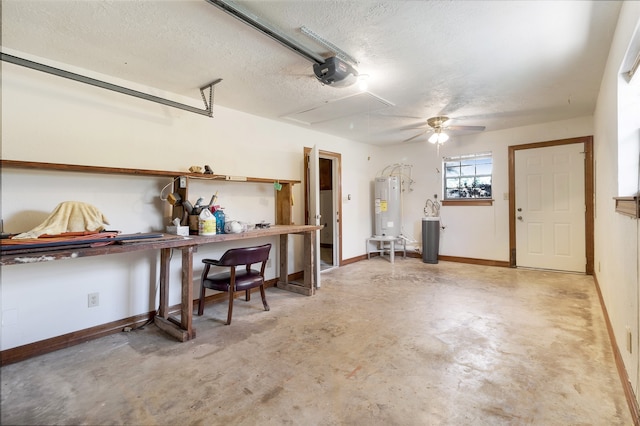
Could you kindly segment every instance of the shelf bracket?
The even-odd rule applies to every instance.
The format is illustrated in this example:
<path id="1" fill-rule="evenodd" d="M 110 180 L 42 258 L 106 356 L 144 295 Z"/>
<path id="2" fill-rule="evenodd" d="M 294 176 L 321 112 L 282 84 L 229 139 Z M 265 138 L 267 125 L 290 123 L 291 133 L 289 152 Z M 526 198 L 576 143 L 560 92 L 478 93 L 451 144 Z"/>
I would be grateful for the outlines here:
<path id="1" fill-rule="evenodd" d="M 213 116 L 213 103 L 214 85 L 222 81 L 220 78 L 209 84 L 200 88 L 200 92 L 205 106 L 205 111 L 207 111 L 209 117 L 212 118 Z M 206 89 L 209 89 L 208 98 L 206 97 L 205 92 Z"/>
<path id="2" fill-rule="evenodd" d="M 213 94 L 214 86 L 222 81 L 222 79 L 217 79 L 207 85 L 200 88 L 201 95 L 205 105 L 205 109 L 202 109 L 145 93 L 74 73 L 39 63 L 3 53 L 2 52 L 0 60 L 22 66 L 39 71 L 87 84 L 150 101 L 164 105 L 207 116 L 213 118 Z M 205 94 L 205 89 L 209 89 L 208 102 Z"/>

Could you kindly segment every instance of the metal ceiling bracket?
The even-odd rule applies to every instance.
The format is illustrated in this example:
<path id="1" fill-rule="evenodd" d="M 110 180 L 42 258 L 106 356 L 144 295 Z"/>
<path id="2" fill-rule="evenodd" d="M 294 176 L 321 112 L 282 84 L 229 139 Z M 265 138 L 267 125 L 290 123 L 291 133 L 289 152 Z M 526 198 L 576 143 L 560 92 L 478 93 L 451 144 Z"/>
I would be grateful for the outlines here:
<path id="1" fill-rule="evenodd" d="M 7 62 L 72 80 L 128 95 L 190 112 L 213 117 L 213 87 L 222 81 L 222 79 L 218 79 L 199 89 L 206 108 L 202 109 L 145 93 L 113 84 L 74 73 L 39 63 L 3 53 L 1 53 L 1 60 Z M 207 103 L 204 90 L 209 88 L 209 98 Z"/>
<path id="2" fill-rule="evenodd" d="M 218 79 L 200 88 L 200 92 L 202 97 L 202 99 L 205 105 L 205 109 L 207 112 L 209 117 L 213 118 L 213 102 L 214 86 L 222 81 L 222 79 Z M 205 94 L 205 89 L 209 88 L 208 101 Z"/>
<path id="3" fill-rule="evenodd" d="M 302 33 L 331 51 L 339 58 L 345 61 L 355 65 L 359 65 L 359 62 L 355 58 L 344 51 L 329 41 L 325 39 L 305 26 L 303 26 L 299 29 Z"/>

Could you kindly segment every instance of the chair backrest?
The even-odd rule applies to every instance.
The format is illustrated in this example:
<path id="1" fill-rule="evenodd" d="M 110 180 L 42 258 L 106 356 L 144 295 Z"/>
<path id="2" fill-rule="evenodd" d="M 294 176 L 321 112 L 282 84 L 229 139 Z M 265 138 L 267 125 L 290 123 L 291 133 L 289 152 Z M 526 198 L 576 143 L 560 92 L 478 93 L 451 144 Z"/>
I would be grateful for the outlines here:
<path id="1" fill-rule="evenodd" d="M 268 259 L 271 245 L 270 243 L 265 245 L 250 247 L 230 249 L 225 252 L 218 262 L 218 266 L 227 266 L 248 265 L 261 262 L 266 262 Z"/>

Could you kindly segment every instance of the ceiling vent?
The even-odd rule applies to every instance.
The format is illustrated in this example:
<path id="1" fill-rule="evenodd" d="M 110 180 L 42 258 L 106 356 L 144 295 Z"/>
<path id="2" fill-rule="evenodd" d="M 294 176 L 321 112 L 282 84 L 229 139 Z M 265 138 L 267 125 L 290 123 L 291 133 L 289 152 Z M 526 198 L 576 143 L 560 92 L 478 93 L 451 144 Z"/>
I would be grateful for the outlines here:
<path id="1" fill-rule="evenodd" d="M 283 118 L 307 125 L 316 125 L 327 121 L 339 119 L 350 116 L 360 114 L 364 114 L 392 106 L 395 106 L 390 102 L 385 100 L 369 92 L 361 92 L 356 94 L 347 96 L 343 98 L 328 102 L 282 116 Z"/>

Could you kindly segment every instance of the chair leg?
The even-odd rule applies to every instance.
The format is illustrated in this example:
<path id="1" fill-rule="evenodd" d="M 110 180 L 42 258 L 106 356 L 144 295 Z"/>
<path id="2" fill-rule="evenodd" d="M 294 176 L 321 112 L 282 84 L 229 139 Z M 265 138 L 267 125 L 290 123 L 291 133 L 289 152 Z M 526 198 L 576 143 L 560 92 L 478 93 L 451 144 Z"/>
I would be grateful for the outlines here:
<path id="1" fill-rule="evenodd" d="M 202 316 L 203 315 L 204 303 L 204 297 L 205 289 L 203 285 L 201 285 L 200 296 L 198 306 L 198 310 L 197 314 L 198 316 Z"/>
<path id="2" fill-rule="evenodd" d="M 226 325 L 230 325 L 231 321 L 233 308 L 234 294 L 235 293 L 231 287 L 228 291 L 229 295 L 228 316 Z"/>
<path id="3" fill-rule="evenodd" d="M 248 290 L 245 290 L 245 301 L 250 301 L 251 295 L 250 296 L 251 292 L 250 289 L 246 289 Z"/>
<path id="4" fill-rule="evenodd" d="M 204 279 L 206 278 L 209 270 L 209 265 L 206 265 L 202 275 L 201 281 L 200 292 L 200 296 L 198 306 L 198 311 L 197 315 L 202 317 L 204 308 L 205 294 Z"/>
<path id="5" fill-rule="evenodd" d="M 270 309 L 270 308 L 266 300 L 264 285 L 261 285 L 260 287 L 260 291 L 264 308 L 265 308 L 265 311 L 269 311 Z"/>

